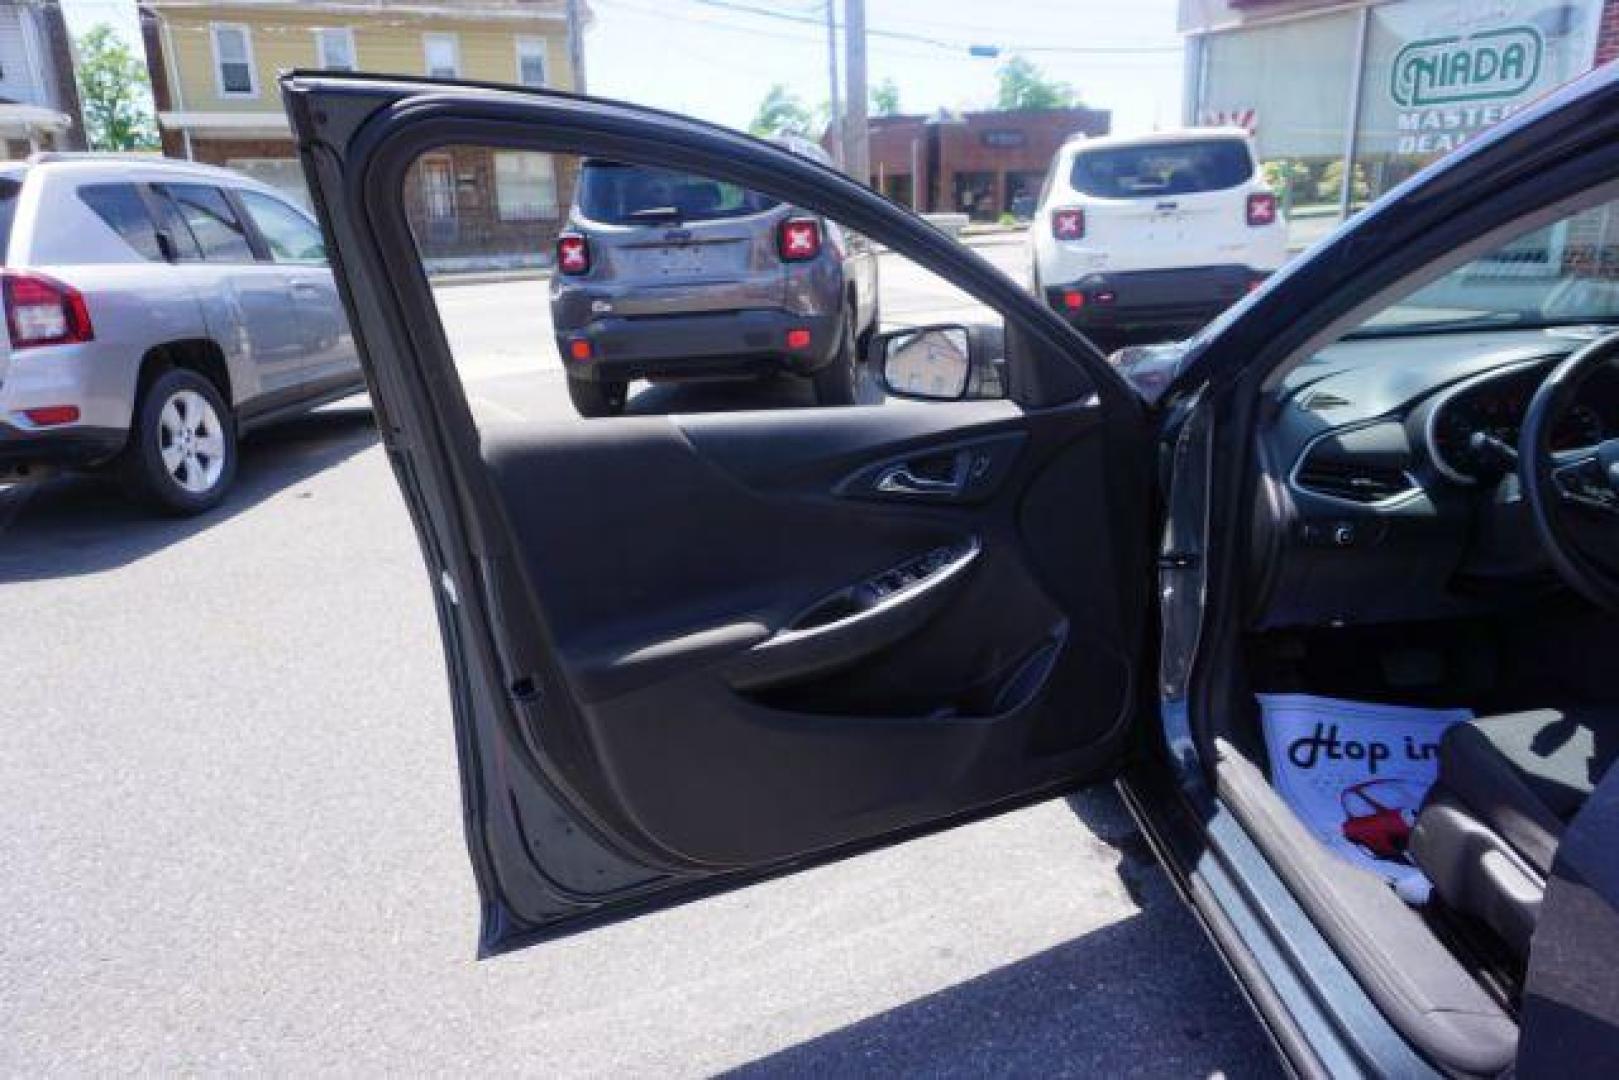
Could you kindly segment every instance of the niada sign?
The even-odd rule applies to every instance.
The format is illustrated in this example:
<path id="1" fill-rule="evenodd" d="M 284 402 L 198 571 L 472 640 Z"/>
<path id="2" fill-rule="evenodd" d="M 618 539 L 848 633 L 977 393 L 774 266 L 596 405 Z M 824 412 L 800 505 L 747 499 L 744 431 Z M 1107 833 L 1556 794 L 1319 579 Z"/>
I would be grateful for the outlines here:
<path id="1" fill-rule="evenodd" d="M 1395 57 L 1391 73 L 1391 96 L 1396 104 L 1405 108 L 1419 108 L 1512 98 L 1529 90 L 1538 80 L 1545 52 L 1545 40 L 1534 26 L 1503 27 L 1470 35 L 1426 39 L 1409 42 Z"/>

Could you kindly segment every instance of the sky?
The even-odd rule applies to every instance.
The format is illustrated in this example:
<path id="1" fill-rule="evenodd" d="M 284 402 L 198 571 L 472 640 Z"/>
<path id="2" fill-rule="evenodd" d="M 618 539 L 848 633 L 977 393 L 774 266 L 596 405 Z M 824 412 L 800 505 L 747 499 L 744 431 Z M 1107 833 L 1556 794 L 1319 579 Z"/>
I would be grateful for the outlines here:
<path id="1" fill-rule="evenodd" d="M 1174 31 L 1176 0 L 900 0 L 867 0 L 869 84 L 892 78 L 899 88 L 902 109 L 909 112 L 986 107 L 994 102 L 997 60 L 968 57 L 966 45 L 999 46 L 1003 56 L 1020 51 L 1052 77 L 1075 86 L 1085 104 L 1112 110 L 1115 132 L 1139 133 L 1179 123 L 1182 79 L 1181 39 Z M 584 41 L 589 92 L 652 105 L 743 128 L 772 84 L 782 83 L 812 108 L 830 97 L 824 0 L 587 0 L 597 16 Z M 99 21 L 110 21 L 140 50 L 134 0 L 62 0 L 71 31 L 81 33 Z"/>

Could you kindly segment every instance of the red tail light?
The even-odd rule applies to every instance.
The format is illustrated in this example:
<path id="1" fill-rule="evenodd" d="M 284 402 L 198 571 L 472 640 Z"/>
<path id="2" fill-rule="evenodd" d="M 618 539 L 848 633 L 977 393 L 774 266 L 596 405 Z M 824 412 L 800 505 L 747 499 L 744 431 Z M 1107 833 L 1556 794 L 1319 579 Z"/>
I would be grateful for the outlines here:
<path id="1" fill-rule="evenodd" d="M 588 241 L 581 235 L 569 233 L 558 236 L 556 261 L 559 272 L 566 275 L 575 276 L 588 273 L 591 266 L 591 259 Z"/>
<path id="2" fill-rule="evenodd" d="M 782 221 L 778 230 L 778 254 L 784 262 L 797 262 L 813 260 L 821 251 L 822 237 L 819 222 L 814 219 L 795 218 Z"/>
<path id="3" fill-rule="evenodd" d="M 8 270 L 3 273 L 3 298 L 9 337 L 14 348 L 93 341 L 93 329 L 83 295 L 72 287 L 41 274 Z"/>
<path id="4" fill-rule="evenodd" d="M 1082 208 L 1060 208 L 1052 212 L 1052 233 L 1057 240 L 1077 240 L 1085 237 L 1085 216 Z"/>
<path id="5" fill-rule="evenodd" d="M 1247 196 L 1247 224 L 1252 227 L 1269 226 L 1277 221 L 1277 204 L 1275 195 L 1268 192 L 1253 192 Z"/>

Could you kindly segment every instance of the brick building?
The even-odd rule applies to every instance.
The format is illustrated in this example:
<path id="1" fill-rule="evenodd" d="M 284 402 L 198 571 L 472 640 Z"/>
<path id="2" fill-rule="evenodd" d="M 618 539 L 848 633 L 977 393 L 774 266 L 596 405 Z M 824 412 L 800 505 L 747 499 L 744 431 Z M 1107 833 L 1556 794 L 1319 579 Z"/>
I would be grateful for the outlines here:
<path id="1" fill-rule="evenodd" d="M 460 78 L 527 86 L 573 89 L 576 82 L 568 61 L 566 0 L 224 0 L 142 0 L 140 14 L 164 154 L 231 167 L 262 180 L 307 203 L 302 175 L 275 83 L 278 72 L 298 68 Z M 407 209 L 428 267 L 435 271 L 526 266 L 547 262 L 570 198 L 574 176 L 571 160 L 547 154 L 450 146 L 421 158 L 406 184 Z"/>
<path id="2" fill-rule="evenodd" d="M 875 117 L 869 121 L 872 185 L 894 200 L 924 212 L 965 212 L 975 219 L 991 220 L 1011 210 L 1020 196 L 1036 197 L 1055 152 L 1073 134 L 1102 135 L 1110 131 L 1110 113 L 1084 107 L 1046 110 L 989 111 L 954 114 Z M 914 177 L 923 177 L 918 191 Z"/>

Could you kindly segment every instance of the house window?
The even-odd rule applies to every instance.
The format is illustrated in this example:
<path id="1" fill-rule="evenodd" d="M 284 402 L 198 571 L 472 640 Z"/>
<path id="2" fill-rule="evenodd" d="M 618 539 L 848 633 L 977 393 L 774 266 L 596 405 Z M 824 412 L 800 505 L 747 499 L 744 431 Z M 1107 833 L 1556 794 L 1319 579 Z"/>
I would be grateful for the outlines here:
<path id="1" fill-rule="evenodd" d="M 426 75 L 435 78 L 455 78 L 459 76 L 460 63 L 458 35 L 451 33 L 429 33 L 423 35 Z"/>
<path id="2" fill-rule="evenodd" d="M 346 28 L 316 28 L 314 32 L 316 44 L 317 64 L 322 69 L 338 71 L 357 71 L 356 51 L 352 29 Z"/>
<path id="3" fill-rule="evenodd" d="M 496 200 L 499 219 L 506 221 L 528 221 L 558 217 L 557 190 L 553 158 L 547 154 L 526 152 L 499 152 L 494 155 Z"/>
<path id="4" fill-rule="evenodd" d="M 542 88 L 547 85 L 547 43 L 544 38 L 526 37 L 518 37 L 517 42 L 517 81 L 520 86 Z"/>
<path id="5" fill-rule="evenodd" d="M 211 23 L 211 34 L 215 64 L 217 88 L 221 96 L 234 97 L 257 97 L 257 89 L 249 28 L 244 25 Z"/>

